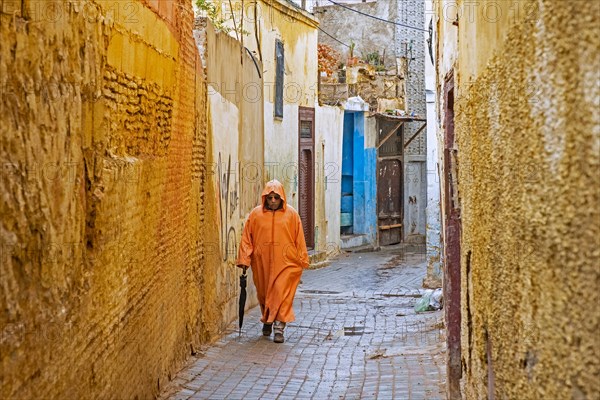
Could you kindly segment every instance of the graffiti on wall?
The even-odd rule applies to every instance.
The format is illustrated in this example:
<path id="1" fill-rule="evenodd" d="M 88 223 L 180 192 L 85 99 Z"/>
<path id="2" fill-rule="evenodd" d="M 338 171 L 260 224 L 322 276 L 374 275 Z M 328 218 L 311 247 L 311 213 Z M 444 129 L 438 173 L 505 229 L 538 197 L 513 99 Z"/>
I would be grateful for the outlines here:
<path id="1" fill-rule="evenodd" d="M 236 230 L 232 223 L 232 220 L 239 203 L 238 189 L 239 183 L 236 178 L 237 174 L 231 169 L 231 155 L 228 156 L 227 166 L 222 163 L 222 155 L 219 151 L 216 177 L 217 179 L 217 186 L 219 191 L 218 202 L 219 212 L 221 257 L 223 261 L 234 260 L 237 255 L 237 247 Z"/>

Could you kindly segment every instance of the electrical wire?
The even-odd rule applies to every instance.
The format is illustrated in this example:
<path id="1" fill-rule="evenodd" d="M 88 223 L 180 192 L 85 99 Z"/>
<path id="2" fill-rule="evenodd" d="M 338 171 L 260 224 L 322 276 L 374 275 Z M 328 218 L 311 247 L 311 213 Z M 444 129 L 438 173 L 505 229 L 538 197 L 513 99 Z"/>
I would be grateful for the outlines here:
<path id="1" fill-rule="evenodd" d="M 396 22 L 388 20 L 375 16 L 371 15 L 349 7 L 331 0 L 326 0 L 333 4 L 338 6 L 368 17 L 384 22 L 389 23 L 407 28 L 417 30 L 417 31 L 428 32 L 428 30 Z"/>
<path id="2" fill-rule="evenodd" d="M 323 28 L 318 27 L 319 30 L 337 42 L 349 48 L 352 47 L 342 42 L 338 39 L 333 36 L 322 29 Z"/>

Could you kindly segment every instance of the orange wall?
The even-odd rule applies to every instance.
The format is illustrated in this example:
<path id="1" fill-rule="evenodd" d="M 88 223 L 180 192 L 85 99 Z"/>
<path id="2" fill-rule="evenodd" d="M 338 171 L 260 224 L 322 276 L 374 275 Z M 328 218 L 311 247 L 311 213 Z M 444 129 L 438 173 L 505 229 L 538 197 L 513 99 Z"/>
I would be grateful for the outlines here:
<path id="1" fill-rule="evenodd" d="M 0 357 L 2 374 L 0 390 L 1 398 L 152 398 L 202 340 L 208 338 L 211 323 L 202 304 L 212 300 L 204 289 L 207 277 L 202 272 L 206 249 L 203 244 L 206 168 L 206 90 L 192 34 L 193 18 L 190 1 L 68 1 L 48 2 L 28 0 L 21 2 L 1 1 L 0 46 L 0 158 L 4 166 L 0 189 L 1 240 L 0 287 Z"/>

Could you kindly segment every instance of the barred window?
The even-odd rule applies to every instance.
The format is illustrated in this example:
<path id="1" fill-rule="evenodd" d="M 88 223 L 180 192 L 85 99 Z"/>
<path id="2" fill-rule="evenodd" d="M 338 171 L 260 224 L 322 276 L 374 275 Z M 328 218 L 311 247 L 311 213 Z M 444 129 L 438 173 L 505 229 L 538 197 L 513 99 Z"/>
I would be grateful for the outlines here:
<path id="1" fill-rule="evenodd" d="M 283 100 L 284 78 L 284 49 L 283 44 L 280 40 L 276 40 L 275 45 L 276 71 L 275 94 L 274 116 L 276 117 L 283 118 Z"/>

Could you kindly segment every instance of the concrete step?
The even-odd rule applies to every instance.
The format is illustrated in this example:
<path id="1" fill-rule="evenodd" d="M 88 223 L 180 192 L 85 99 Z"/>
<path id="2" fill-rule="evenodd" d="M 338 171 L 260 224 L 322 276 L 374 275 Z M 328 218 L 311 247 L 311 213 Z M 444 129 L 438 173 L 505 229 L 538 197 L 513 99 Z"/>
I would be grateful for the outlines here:
<path id="1" fill-rule="evenodd" d="M 362 253 L 378 251 L 380 250 L 380 247 L 369 244 L 365 245 L 353 247 L 345 248 L 342 250 L 346 252 L 357 253 Z"/>
<path id="2" fill-rule="evenodd" d="M 363 234 L 355 234 L 351 235 L 342 235 L 340 239 L 341 239 L 341 250 L 345 250 L 349 248 L 364 246 L 369 244 L 367 239 L 367 235 Z"/>
<path id="3" fill-rule="evenodd" d="M 318 250 L 311 250 L 308 252 L 309 258 L 309 262 L 311 266 L 310 268 L 313 268 L 313 265 L 316 265 L 323 262 L 327 261 L 327 253 L 326 251 Z"/>

